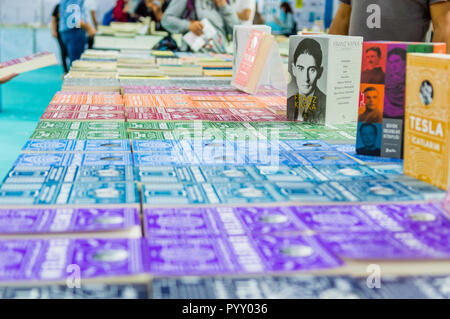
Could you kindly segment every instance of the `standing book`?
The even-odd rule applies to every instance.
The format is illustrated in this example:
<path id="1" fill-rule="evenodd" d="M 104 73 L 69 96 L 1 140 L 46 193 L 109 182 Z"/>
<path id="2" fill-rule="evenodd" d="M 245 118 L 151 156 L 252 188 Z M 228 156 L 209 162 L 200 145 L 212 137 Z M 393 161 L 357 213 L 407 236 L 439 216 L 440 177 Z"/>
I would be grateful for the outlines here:
<path id="1" fill-rule="evenodd" d="M 253 30 L 250 35 L 248 42 L 237 71 L 232 83 L 233 86 L 249 94 L 255 94 L 261 81 L 261 78 L 274 42 L 274 38 L 273 36 L 262 31 Z"/>
<path id="2" fill-rule="evenodd" d="M 363 37 L 348 37 L 324 35 L 298 35 L 289 37 L 290 49 L 288 66 L 291 80 L 288 86 L 287 120 L 326 125 L 349 123 L 356 121 L 358 102 L 360 78 L 361 57 Z"/>
<path id="3" fill-rule="evenodd" d="M 432 54 L 428 55 L 416 53 L 408 55 L 407 70 L 406 104 L 405 125 L 404 170 L 405 174 L 429 183 L 445 190 L 449 187 L 449 178 L 450 142 L 449 138 L 450 96 L 450 55 Z"/>
<path id="4" fill-rule="evenodd" d="M 380 156 L 394 158 L 403 158 L 403 140 L 405 107 L 406 73 L 407 54 L 415 52 L 422 53 L 445 53 L 446 47 L 445 43 L 421 43 L 399 42 L 364 42 L 363 47 L 363 61 L 362 65 L 357 137 L 357 153 L 361 155 Z"/>

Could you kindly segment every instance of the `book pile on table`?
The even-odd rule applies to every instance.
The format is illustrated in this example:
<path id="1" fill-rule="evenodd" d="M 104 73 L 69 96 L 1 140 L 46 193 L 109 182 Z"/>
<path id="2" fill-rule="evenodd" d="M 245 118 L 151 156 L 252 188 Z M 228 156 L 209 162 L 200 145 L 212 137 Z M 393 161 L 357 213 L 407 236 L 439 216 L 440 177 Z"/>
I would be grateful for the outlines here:
<path id="1" fill-rule="evenodd" d="M 446 192 L 404 175 L 401 159 L 356 155 L 356 123 L 327 126 L 286 121 L 286 95 L 267 85 L 255 97 L 235 90 L 228 79 L 202 76 L 190 78 L 122 79 L 71 78 L 65 80 L 64 90 L 55 95 L 26 145 L 0 187 L 0 260 L 0 295 L 11 298 L 26 295 L 33 286 L 41 297 L 67 296 L 71 298 L 113 297 L 128 298 L 191 298 L 207 296 L 211 298 L 319 298 L 342 297 L 373 298 L 398 297 L 406 286 L 416 298 L 447 297 L 443 291 L 450 268 L 450 220 L 441 204 Z M 368 264 L 379 264 L 385 276 L 397 276 L 376 291 L 364 287 Z M 69 264 L 80 267 L 82 290 L 74 292 L 65 286 Z M 179 59 L 189 59 L 189 54 L 182 54 Z M 98 91 L 86 89 L 97 85 Z"/>

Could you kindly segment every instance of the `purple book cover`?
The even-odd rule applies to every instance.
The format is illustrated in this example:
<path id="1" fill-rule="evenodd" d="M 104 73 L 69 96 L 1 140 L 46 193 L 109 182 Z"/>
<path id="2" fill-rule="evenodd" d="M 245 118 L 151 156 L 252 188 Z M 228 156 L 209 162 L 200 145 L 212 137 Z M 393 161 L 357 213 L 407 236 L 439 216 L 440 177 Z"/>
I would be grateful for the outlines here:
<path id="1" fill-rule="evenodd" d="M 414 232 L 412 233 L 432 232 L 450 235 L 450 220 L 437 205 L 429 203 L 427 204 L 389 204 L 385 205 L 319 206 L 307 206 L 291 207 L 294 214 L 299 221 L 302 229 L 305 228 L 319 233 L 360 232 L 365 232 L 369 233 L 378 232 Z"/>
<path id="2" fill-rule="evenodd" d="M 166 208 L 144 209 L 144 221 L 145 235 L 149 237 L 160 236 L 158 237 L 192 236 L 196 237 L 203 236 L 219 236 L 222 234 L 227 233 L 222 222 L 218 217 L 214 208 L 199 208 L 192 207 L 188 208 Z M 241 234 L 245 233 L 237 220 L 233 215 L 228 224 L 234 224 L 229 228 L 236 234 Z"/>
<path id="3" fill-rule="evenodd" d="M 108 209 L 80 208 L 35 209 L 31 208 L 29 209 L 0 209 L 0 234 L 15 234 L 58 233 L 70 233 L 125 230 L 140 225 L 138 209 L 132 208 L 112 208 Z"/>
<path id="4" fill-rule="evenodd" d="M 333 251 L 340 257 L 354 259 L 406 260 L 423 259 L 450 259 L 450 238 L 441 234 L 415 234 L 410 232 L 382 233 L 347 233 L 343 232 L 334 234 L 330 233 L 324 234 L 319 236 L 323 242 L 330 246 Z"/>
<path id="5" fill-rule="evenodd" d="M 318 233 L 337 232 L 380 232 L 384 229 L 368 216 L 357 206 L 300 206 L 291 208 L 294 215 L 302 226 L 303 229 L 308 229 Z"/>
<path id="6" fill-rule="evenodd" d="M 253 274 L 275 272 L 273 273 L 334 268 L 343 264 L 325 245 L 319 243 L 314 237 L 285 237 L 265 236 L 258 238 L 254 238 L 247 236 L 223 236 L 221 237 L 184 237 L 162 238 L 153 237 L 147 240 L 146 254 L 144 253 L 147 268 L 151 275 L 157 276 L 178 275 L 246 274 L 253 273 Z"/>
<path id="7" fill-rule="evenodd" d="M 446 214 L 442 207 L 437 203 L 428 203 L 426 204 L 384 205 L 372 206 L 362 206 L 361 209 L 374 220 L 375 218 L 383 228 L 390 231 L 409 231 L 417 233 L 441 233 L 450 235 L 450 218 Z"/>
<path id="8" fill-rule="evenodd" d="M 25 281 L 64 281 L 72 275 L 75 267 L 79 267 L 81 280 L 88 278 L 136 275 L 143 272 L 141 240 L 137 239 L 79 240 L 58 239 L 56 240 L 22 240 L 0 241 L 0 281 L 4 282 Z"/>
<path id="9" fill-rule="evenodd" d="M 256 234 L 269 234 L 275 232 L 294 232 L 307 229 L 299 224 L 288 207 L 234 207 L 200 208 L 190 207 L 188 208 L 157 208 L 144 210 L 144 225 L 147 237 L 158 236 L 168 237 L 177 236 L 208 236 L 231 235 Z"/>

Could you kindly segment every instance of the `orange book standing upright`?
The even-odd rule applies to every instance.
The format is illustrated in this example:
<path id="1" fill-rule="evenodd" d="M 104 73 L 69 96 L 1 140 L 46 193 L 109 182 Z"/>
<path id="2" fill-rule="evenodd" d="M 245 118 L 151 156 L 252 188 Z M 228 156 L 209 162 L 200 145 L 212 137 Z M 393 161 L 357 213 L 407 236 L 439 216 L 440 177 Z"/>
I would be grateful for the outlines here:
<path id="1" fill-rule="evenodd" d="M 408 55 L 407 67 L 405 129 L 404 164 L 404 174 L 411 176 L 446 190 L 449 186 L 450 137 L 450 55 L 438 54 L 423 54 L 416 53 Z"/>

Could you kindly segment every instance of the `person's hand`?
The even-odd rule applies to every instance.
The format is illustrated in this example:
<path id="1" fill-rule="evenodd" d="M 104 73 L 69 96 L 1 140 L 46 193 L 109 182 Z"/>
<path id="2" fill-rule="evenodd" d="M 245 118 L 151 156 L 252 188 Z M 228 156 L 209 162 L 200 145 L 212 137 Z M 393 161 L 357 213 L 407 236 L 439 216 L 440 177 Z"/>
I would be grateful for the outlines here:
<path id="1" fill-rule="evenodd" d="M 58 38 L 58 34 L 57 31 L 53 30 L 52 31 L 52 35 L 54 38 Z"/>
<path id="2" fill-rule="evenodd" d="M 200 21 L 191 21 L 189 26 L 189 30 L 191 31 L 198 36 L 201 36 L 203 33 L 203 26 Z"/>
<path id="3" fill-rule="evenodd" d="M 3 84 L 9 81 L 15 77 L 19 75 L 17 74 L 13 74 L 0 78 L 0 84 Z M 0 69 L 3 68 L 1 64 L 0 65 Z"/>
<path id="4" fill-rule="evenodd" d="M 95 28 L 91 26 L 91 27 L 86 30 L 86 32 L 89 38 L 90 38 L 94 37 L 97 33 L 97 29 L 96 31 Z"/>
<path id="5" fill-rule="evenodd" d="M 226 5 L 227 3 L 227 1 L 225 0 L 214 0 L 216 5 L 220 8 Z"/>

